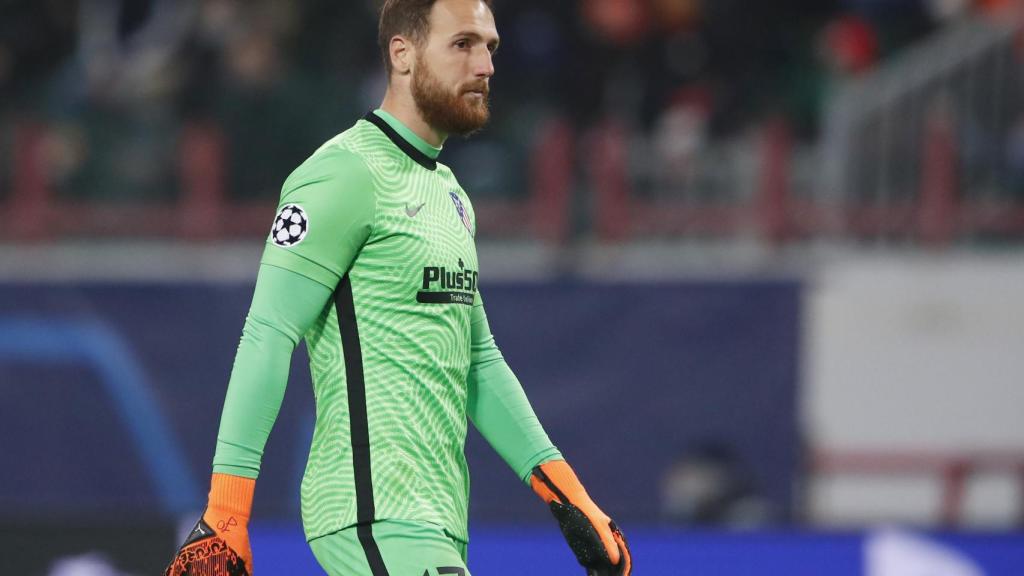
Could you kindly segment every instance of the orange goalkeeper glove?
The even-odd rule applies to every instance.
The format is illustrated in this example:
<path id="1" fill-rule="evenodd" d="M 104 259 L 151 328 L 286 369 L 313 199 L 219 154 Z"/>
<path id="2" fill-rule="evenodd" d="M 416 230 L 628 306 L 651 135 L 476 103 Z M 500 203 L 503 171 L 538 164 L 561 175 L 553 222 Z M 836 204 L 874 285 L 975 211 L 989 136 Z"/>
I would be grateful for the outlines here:
<path id="1" fill-rule="evenodd" d="M 215 473 L 212 478 L 207 509 L 188 536 L 165 571 L 165 576 L 248 576 L 252 574 L 252 556 L 247 529 L 256 480 L 232 475 Z"/>
<path id="2" fill-rule="evenodd" d="M 568 544 L 579 562 L 587 571 L 587 576 L 630 576 L 632 572 L 631 555 L 625 537 L 612 520 L 591 500 L 570 466 L 564 461 L 559 460 L 546 463 L 534 468 L 531 479 L 532 488 L 550 507 Z"/>

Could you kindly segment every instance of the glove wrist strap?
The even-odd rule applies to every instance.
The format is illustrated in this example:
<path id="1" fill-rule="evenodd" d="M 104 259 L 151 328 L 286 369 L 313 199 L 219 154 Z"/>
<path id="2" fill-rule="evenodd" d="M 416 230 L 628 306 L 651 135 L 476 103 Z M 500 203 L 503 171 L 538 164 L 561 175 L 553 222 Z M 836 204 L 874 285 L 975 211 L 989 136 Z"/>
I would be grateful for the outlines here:
<path id="1" fill-rule="evenodd" d="M 564 460 L 554 460 L 536 467 L 542 474 L 535 473 L 531 483 L 535 491 L 548 503 L 554 500 L 560 501 L 565 500 L 563 504 L 573 503 L 578 505 L 591 502 L 589 497 L 573 470 Z"/>
<path id="2" fill-rule="evenodd" d="M 255 483 L 255 479 L 219 473 L 213 473 L 211 483 L 211 489 L 209 493 L 208 507 L 239 516 L 248 519 L 251 512 Z"/>

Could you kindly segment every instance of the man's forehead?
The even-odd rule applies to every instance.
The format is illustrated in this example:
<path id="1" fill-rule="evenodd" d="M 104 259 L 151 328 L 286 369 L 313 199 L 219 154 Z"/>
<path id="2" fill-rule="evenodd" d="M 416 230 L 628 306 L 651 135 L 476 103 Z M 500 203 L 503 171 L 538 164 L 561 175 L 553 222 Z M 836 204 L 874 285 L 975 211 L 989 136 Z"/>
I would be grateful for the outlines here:
<path id="1" fill-rule="evenodd" d="M 478 34 L 488 40 L 498 38 L 494 17 L 489 7 L 482 0 L 437 0 L 432 9 L 430 27 L 432 34 L 439 34 L 447 36 L 465 32 Z"/>

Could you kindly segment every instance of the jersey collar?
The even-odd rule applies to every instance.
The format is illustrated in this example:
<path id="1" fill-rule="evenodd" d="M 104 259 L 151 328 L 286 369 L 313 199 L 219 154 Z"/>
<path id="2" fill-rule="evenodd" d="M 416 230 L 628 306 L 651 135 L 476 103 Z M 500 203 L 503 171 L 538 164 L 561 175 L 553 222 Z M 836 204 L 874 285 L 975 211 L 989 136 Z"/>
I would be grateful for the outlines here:
<path id="1" fill-rule="evenodd" d="M 437 166 L 436 158 L 442 149 L 431 146 L 406 127 L 398 120 L 383 110 L 377 110 L 368 112 L 363 119 L 373 124 L 385 134 L 398 147 L 413 160 L 428 170 L 435 170 Z"/>

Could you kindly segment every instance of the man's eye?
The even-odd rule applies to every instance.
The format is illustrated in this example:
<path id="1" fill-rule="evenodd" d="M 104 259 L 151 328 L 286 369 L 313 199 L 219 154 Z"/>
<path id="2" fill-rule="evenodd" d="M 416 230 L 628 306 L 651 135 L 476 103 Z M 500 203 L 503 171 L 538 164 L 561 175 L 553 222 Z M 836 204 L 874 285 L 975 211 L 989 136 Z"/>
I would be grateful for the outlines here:
<path id="1" fill-rule="evenodd" d="M 456 41 L 455 46 L 461 49 L 466 48 L 467 48 L 469 44 L 467 40 L 463 39 L 464 40 L 460 40 Z"/>

